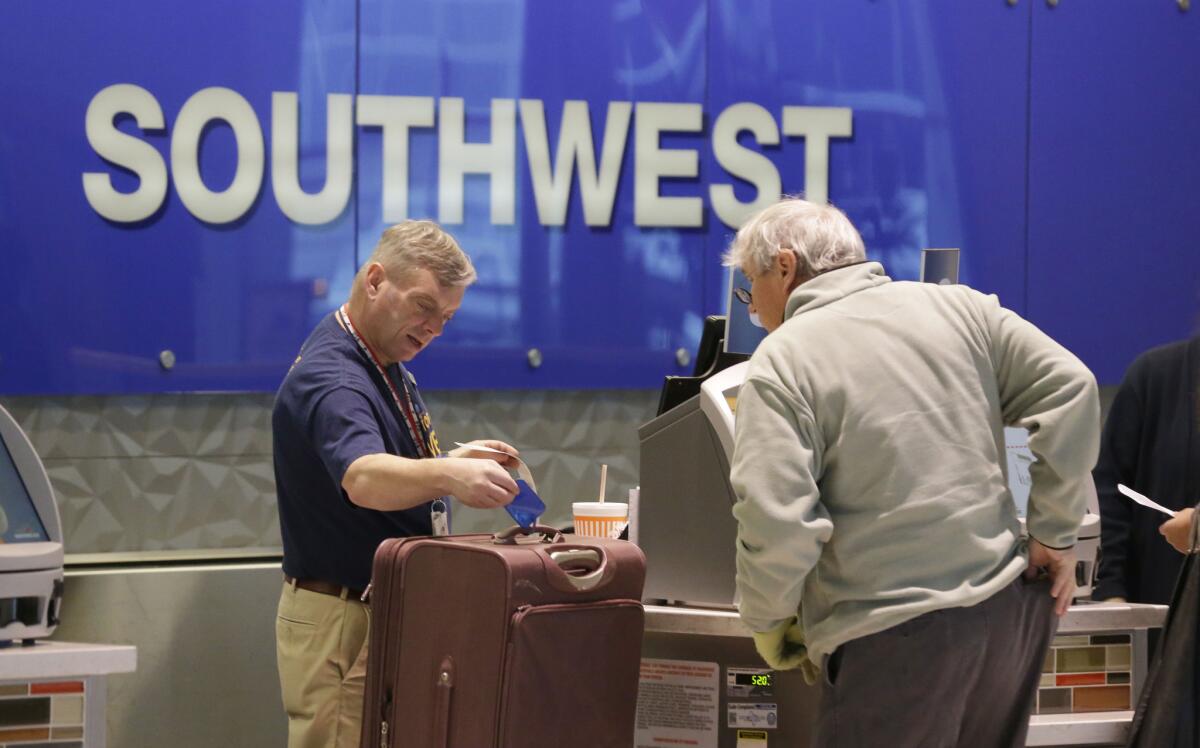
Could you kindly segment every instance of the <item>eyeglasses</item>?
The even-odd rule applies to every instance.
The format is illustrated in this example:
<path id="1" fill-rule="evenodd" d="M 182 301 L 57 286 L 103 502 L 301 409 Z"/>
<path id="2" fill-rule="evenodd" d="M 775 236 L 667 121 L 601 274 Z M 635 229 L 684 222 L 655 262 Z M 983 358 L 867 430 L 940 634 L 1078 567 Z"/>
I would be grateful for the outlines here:
<path id="1" fill-rule="evenodd" d="M 733 289 L 733 293 L 737 300 L 744 304 L 749 305 L 752 300 L 751 292 L 744 288 L 738 287 Z"/>

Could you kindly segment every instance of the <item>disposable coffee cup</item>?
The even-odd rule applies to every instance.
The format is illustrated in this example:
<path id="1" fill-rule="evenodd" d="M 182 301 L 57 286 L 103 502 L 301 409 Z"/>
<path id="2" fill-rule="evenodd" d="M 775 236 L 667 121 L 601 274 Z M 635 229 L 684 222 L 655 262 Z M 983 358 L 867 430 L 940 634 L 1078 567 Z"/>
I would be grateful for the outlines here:
<path id="1" fill-rule="evenodd" d="M 579 536 L 609 538 L 615 539 L 619 537 L 628 520 L 628 504 L 619 502 L 573 502 L 574 532 Z"/>

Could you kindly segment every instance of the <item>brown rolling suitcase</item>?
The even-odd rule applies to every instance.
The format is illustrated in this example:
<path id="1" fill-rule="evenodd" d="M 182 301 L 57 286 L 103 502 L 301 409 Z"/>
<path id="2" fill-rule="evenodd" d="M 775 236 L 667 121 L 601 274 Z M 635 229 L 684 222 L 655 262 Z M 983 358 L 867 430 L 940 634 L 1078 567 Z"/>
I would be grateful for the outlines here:
<path id="1" fill-rule="evenodd" d="M 640 548 L 626 541 L 563 535 L 552 528 L 538 527 L 529 532 L 516 527 L 501 534 L 395 539 L 383 542 L 375 553 L 371 591 L 371 627 L 361 746 L 365 748 L 544 748 L 558 746 L 629 748 L 633 740 L 643 623 L 642 593 L 646 563 Z"/>

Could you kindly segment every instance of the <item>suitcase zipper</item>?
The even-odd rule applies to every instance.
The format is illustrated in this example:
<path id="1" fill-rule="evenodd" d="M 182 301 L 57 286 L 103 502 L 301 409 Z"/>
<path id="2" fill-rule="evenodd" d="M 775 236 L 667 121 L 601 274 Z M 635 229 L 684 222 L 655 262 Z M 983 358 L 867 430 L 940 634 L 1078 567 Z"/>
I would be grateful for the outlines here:
<path id="1" fill-rule="evenodd" d="M 382 599 L 383 606 L 377 610 L 373 604 L 371 614 L 374 620 L 371 627 L 371 656 L 375 657 L 377 651 L 379 665 L 375 670 L 377 687 L 373 689 L 368 683 L 368 690 L 381 694 L 380 717 L 380 748 L 389 748 L 389 713 L 392 703 L 392 689 L 388 683 L 392 669 L 389 662 L 390 650 L 387 637 L 382 636 L 383 627 L 379 622 L 390 619 L 393 598 L 398 596 L 399 590 L 393 589 L 394 563 L 385 563 L 380 570 L 380 578 L 377 580 L 373 577 L 370 581 L 363 597 L 369 600 L 372 596 L 374 582 L 378 580 L 386 593 Z M 403 541 L 385 540 L 384 544 L 388 546 L 387 550 L 394 557 Z"/>

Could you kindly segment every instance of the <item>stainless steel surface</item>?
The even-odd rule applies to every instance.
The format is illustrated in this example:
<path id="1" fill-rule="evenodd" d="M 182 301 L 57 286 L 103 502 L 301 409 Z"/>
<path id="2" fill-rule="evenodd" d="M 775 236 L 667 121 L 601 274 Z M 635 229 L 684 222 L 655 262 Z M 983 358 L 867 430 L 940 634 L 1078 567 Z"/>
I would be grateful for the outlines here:
<path id="1" fill-rule="evenodd" d="M 1111 631 L 1109 630 L 1134 630 L 1161 627 L 1166 618 L 1167 606 L 1135 604 L 1085 603 L 1070 607 L 1059 623 L 1058 634 Z M 714 609 L 678 606 L 646 605 L 645 631 L 730 637 L 750 637 L 751 633 L 734 610 Z"/>
<path id="2" fill-rule="evenodd" d="M 1072 606 L 1059 622 L 1058 634 L 1092 632 L 1114 630 L 1131 630 L 1161 627 L 1165 621 L 1168 608 L 1162 605 L 1099 603 L 1084 602 Z"/>
<path id="3" fill-rule="evenodd" d="M 107 717 L 109 744 L 123 748 L 209 748 L 213 746 L 255 748 L 286 745 L 286 728 L 275 664 L 274 617 L 283 577 L 278 563 L 67 569 L 62 622 L 54 639 L 137 645 L 138 667 L 136 673 L 109 675 Z"/>
<path id="4" fill-rule="evenodd" d="M 1095 746 L 1124 745 L 1127 739 L 1133 714 L 1132 710 L 1079 714 L 1034 715 L 1031 720 L 1026 746 Z"/>
<path id="5" fill-rule="evenodd" d="M 735 578 L 733 545 L 737 530 L 732 513 L 733 495 L 729 480 L 729 462 L 696 395 L 639 428 L 641 451 L 640 494 L 638 516 L 638 541 L 648 560 L 644 599 L 678 601 L 696 604 L 725 605 L 732 604 Z"/>

